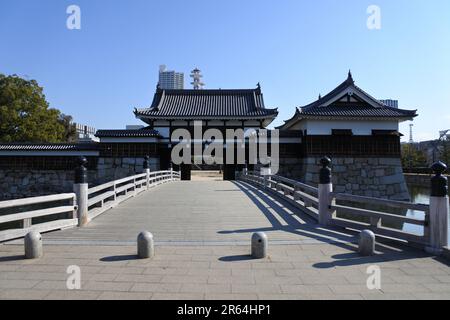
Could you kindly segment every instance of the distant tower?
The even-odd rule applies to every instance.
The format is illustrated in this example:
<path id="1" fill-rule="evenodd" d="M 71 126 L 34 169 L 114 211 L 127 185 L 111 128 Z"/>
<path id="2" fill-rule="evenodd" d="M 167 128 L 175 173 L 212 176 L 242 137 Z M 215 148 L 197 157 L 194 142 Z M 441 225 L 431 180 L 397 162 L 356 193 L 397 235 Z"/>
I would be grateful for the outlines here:
<path id="1" fill-rule="evenodd" d="M 205 85 L 201 80 L 202 77 L 201 72 L 198 68 L 195 68 L 195 69 L 191 71 L 191 73 L 190 77 L 193 78 L 193 82 L 190 83 L 193 85 L 194 90 L 198 90 L 203 89 L 204 84 Z"/>
<path id="2" fill-rule="evenodd" d="M 413 144 L 414 140 L 413 139 L 413 126 L 415 125 L 411 124 L 409 125 L 410 127 L 410 134 L 409 143 L 412 144 Z"/>

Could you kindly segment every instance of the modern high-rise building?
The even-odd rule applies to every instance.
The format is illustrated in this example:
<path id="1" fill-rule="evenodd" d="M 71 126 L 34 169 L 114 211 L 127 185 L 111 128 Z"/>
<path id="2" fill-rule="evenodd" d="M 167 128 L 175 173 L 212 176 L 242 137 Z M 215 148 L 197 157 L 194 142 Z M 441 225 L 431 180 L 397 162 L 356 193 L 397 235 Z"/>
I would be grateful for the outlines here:
<path id="1" fill-rule="evenodd" d="M 184 89 L 184 73 L 166 70 L 166 66 L 165 65 L 161 65 L 159 71 L 159 85 L 161 89 Z"/>
<path id="2" fill-rule="evenodd" d="M 389 107 L 398 108 L 398 100 L 388 99 L 383 99 L 385 100 L 380 100 L 383 104 Z"/>

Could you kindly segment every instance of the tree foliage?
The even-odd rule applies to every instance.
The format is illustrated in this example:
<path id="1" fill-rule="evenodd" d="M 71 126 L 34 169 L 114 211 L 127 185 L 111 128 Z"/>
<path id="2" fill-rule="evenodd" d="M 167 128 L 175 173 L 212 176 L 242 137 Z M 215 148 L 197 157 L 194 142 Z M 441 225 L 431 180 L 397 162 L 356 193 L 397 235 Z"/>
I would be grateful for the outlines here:
<path id="1" fill-rule="evenodd" d="M 427 161 L 427 157 L 424 151 L 418 150 L 418 149 L 415 145 L 407 144 L 403 144 L 401 149 L 402 153 L 402 166 L 405 168 L 421 168 L 428 167 Z"/>
<path id="2" fill-rule="evenodd" d="M 71 117 L 63 114 L 58 109 L 50 108 L 42 89 L 35 80 L 26 80 L 15 75 L 7 76 L 0 74 L 0 142 L 30 142 L 35 143 L 44 142 L 48 143 L 67 142 L 74 139 L 75 135 L 75 129 L 71 123 Z"/>

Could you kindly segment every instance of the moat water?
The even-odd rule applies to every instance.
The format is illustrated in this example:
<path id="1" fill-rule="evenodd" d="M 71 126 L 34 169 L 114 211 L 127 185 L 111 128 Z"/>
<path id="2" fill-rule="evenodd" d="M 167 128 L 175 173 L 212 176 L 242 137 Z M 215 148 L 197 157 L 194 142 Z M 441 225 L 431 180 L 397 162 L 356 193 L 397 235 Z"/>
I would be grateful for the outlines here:
<path id="1" fill-rule="evenodd" d="M 430 200 L 430 191 L 429 187 L 426 187 L 414 185 L 408 185 L 408 187 L 411 197 L 412 202 L 416 203 L 429 204 Z M 405 231 L 417 234 L 423 234 L 423 227 L 415 225 L 409 224 L 404 224 L 403 229 Z M 420 219 L 424 219 L 424 213 L 419 211 L 412 210 L 408 210 L 406 214 L 409 217 Z M 449 234 L 450 232 L 450 224 L 449 226 Z M 450 240 L 449 243 L 450 246 Z"/>

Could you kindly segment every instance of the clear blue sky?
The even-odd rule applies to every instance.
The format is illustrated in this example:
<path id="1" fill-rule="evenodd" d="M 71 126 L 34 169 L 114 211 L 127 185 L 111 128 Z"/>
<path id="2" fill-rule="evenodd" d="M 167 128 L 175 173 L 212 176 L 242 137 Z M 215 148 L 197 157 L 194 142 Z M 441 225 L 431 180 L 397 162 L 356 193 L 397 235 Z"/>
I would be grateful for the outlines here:
<path id="1" fill-rule="evenodd" d="M 100 128 L 123 128 L 128 124 L 139 124 L 132 113 L 133 107 L 145 107 L 151 103 L 157 81 L 158 65 L 165 64 L 171 69 L 187 73 L 197 66 L 203 71 L 206 88 L 252 88 L 261 83 L 267 107 L 279 107 L 280 114 L 274 125 L 278 125 L 292 116 L 295 107 L 306 104 L 332 89 L 346 78 L 347 72 L 351 68 L 356 84 L 378 98 L 392 98 L 400 100 L 400 107 L 419 110 L 420 115 L 415 121 L 415 139 L 422 140 L 437 137 L 439 129 L 450 129 L 450 1 L 446 0 L 348 0 L 290 1 L 258 0 L 166 0 L 162 1 L 136 0 L 0 0 L 0 73 L 16 74 L 37 80 L 44 88 L 51 106 L 73 116 L 76 121 Z M 66 25 L 66 8 L 73 3 L 81 7 L 82 30 L 67 30 Z M 377 4 L 381 9 L 381 30 L 369 30 L 366 25 L 368 5 Z M 402 132 L 408 136 L 408 123 L 402 124 Z"/>

